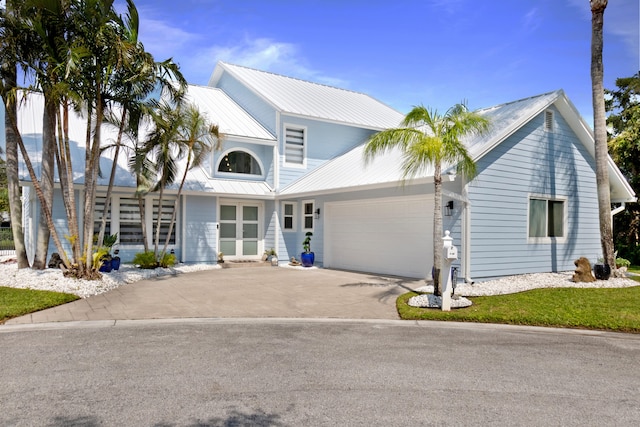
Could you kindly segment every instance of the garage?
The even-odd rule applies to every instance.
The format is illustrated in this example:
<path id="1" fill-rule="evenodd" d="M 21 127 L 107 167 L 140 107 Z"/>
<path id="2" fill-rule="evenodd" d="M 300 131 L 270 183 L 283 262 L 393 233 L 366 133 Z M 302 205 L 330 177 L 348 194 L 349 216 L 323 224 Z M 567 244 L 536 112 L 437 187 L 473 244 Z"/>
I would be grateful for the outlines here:
<path id="1" fill-rule="evenodd" d="M 325 258 L 324 263 L 325 267 L 417 278 L 424 278 L 432 266 L 433 254 L 432 244 L 433 228 L 433 197 L 421 196 L 325 203 L 326 214 L 324 239 L 325 245 Z"/>

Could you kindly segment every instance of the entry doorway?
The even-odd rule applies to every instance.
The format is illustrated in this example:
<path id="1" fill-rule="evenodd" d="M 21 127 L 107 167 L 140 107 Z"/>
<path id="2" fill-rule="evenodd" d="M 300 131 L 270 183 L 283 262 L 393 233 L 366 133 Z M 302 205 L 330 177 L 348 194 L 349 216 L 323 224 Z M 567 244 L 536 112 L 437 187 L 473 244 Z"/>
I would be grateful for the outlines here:
<path id="1" fill-rule="evenodd" d="M 262 234 L 262 221 L 260 220 L 262 213 L 262 205 L 257 203 L 235 202 L 224 201 L 220 203 L 219 214 L 219 252 L 223 253 L 225 259 L 260 259 L 263 244 L 261 236 Z"/>

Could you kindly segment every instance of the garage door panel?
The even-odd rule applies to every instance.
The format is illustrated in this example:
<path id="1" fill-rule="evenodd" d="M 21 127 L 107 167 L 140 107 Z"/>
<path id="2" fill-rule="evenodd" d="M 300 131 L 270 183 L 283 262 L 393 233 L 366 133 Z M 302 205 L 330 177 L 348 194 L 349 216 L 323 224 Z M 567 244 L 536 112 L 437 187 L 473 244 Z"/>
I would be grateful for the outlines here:
<path id="1" fill-rule="evenodd" d="M 325 265 L 329 267 L 413 277 L 425 277 L 431 267 L 433 256 L 431 247 L 433 214 L 432 201 L 426 198 L 406 198 L 378 199 L 353 202 L 326 203 L 327 215 L 325 229 Z"/>

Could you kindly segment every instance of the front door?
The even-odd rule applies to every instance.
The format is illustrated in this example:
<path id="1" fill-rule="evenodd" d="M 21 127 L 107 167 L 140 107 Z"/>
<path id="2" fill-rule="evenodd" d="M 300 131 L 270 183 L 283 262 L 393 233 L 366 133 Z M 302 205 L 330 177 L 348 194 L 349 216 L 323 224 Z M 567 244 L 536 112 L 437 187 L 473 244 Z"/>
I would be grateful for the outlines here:
<path id="1" fill-rule="evenodd" d="M 260 205 L 256 204 L 236 202 L 234 203 L 225 202 L 220 205 L 220 214 L 219 251 L 223 253 L 226 259 L 256 259 L 260 258 L 260 245 L 261 247 L 260 231 L 261 225 L 259 220 L 260 216 Z"/>

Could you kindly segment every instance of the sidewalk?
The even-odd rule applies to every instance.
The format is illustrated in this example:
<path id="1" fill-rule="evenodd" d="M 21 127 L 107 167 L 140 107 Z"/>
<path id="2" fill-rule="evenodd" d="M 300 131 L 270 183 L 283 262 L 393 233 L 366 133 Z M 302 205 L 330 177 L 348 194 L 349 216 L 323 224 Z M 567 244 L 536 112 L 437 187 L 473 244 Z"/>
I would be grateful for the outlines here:
<path id="1" fill-rule="evenodd" d="M 216 269 L 146 280 L 123 286 L 103 294 L 9 320 L 6 325 L 51 322 L 188 318 L 338 318 L 361 319 L 398 319 L 395 303 L 397 296 L 423 285 L 424 281 L 334 270 L 316 269 L 266 268 L 253 268 Z"/>

